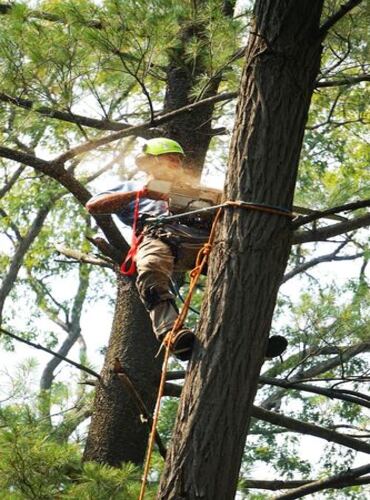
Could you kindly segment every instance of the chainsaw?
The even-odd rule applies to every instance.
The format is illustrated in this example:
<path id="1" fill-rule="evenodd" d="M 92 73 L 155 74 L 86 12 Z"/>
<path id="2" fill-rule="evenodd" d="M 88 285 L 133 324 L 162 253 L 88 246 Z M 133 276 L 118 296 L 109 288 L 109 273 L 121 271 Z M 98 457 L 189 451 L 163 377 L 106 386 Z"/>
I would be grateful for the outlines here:
<path id="1" fill-rule="evenodd" d="M 189 179 L 181 179 L 174 182 L 154 179 L 149 181 L 146 187 L 148 190 L 156 192 L 163 195 L 167 195 L 169 199 L 169 208 L 170 212 L 176 214 L 209 207 L 220 204 L 222 196 L 222 191 L 213 188 L 209 188 L 200 184 L 190 177 Z"/>
<path id="2" fill-rule="evenodd" d="M 207 187 L 199 183 L 198 180 L 188 175 L 186 176 L 183 175 L 175 181 L 170 181 L 154 179 L 149 181 L 146 187 L 150 190 L 163 195 L 167 195 L 169 199 L 169 211 L 174 214 L 179 214 L 192 211 L 205 209 L 222 203 L 222 191 L 217 189 Z M 318 211 L 295 205 L 292 208 L 296 214 L 303 215 L 308 215 L 318 213 Z M 323 218 L 342 222 L 348 218 L 335 214 L 323 216 Z M 205 212 L 198 215 L 203 218 L 210 215 Z"/>

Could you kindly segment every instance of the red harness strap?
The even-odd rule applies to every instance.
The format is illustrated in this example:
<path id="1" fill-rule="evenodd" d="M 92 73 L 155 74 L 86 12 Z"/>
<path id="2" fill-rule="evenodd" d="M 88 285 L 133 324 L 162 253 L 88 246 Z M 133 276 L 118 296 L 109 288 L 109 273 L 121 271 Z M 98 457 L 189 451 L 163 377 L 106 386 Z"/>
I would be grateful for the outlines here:
<path id="1" fill-rule="evenodd" d="M 135 260 L 138 248 L 143 238 L 142 234 L 137 235 L 137 225 L 139 217 L 139 212 L 140 198 L 146 194 L 146 189 L 144 188 L 136 192 L 135 204 L 134 209 L 133 219 L 131 247 L 127 254 L 125 259 L 121 266 L 120 270 L 123 275 L 128 276 L 132 276 L 136 271 L 136 264 Z"/>

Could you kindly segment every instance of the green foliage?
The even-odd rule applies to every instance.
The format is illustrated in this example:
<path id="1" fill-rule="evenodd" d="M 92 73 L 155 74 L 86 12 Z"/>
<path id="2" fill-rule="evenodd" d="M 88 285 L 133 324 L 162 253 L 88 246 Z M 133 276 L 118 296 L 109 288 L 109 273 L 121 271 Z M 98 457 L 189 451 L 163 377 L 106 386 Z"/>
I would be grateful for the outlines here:
<path id="1" fill-rule="evenodd" d="M 88 500 L 93 498 L 125 500 L 136 499 L 140 488 L 140 470 L 131 464 L 126 464 L 119 468 L 115 468 L 95 463 L 87 463 L 81 464 L 81 451 L 77 445 L 64 442 L 56 441 L 44 428 L 42 420 L 37 419 L 30 408 L 25 405 L 13 405 L 0 410 L 0 444 L 2 452 L 0 458 L 0 497 L 14 500 L 26 498 L 33 499 L 71 498 Z M 148 492 L 148 498 L 154 498 L 149 487 Z"/>
<path id="2" fill-rule="evenodd" d="M 22 109 L 6 103 L 0 107 L 1 141 L 8 146 L 51 159 L 78 143 L 101 136 L 102 131 L 43 116 L 36 109 L 43 107 L 105 119 L 140 123 L 150 115 L 150 105 L 159 110 L 165 93 L 168 65 L 174 64 L 188 75 L 191 97 L 196 100 L 206 96 L 211 83 L 221 77 L 220 90 L 236 90 L 239 81 L 242 59 L 232 59 L 245 42 L 246 18 L 230 19 L 223 14 L 221 0 L 200 2 L 116 0 L 44 0 L 14 4 L 10 14 L 1 17 L 0 42 L 0 85 L 3 93 L 33 101 L 33 109 Z M 56 349 L 61 338 L 60 324 L 70 326 L 73 313 L 81 302 L 92 306 L 97 298 L 112 296 L 108 281 L 114 279 L 109 272 L 74 267 L 54 251 L 56 241 L 84 252 L 91 251 L 86 238 L 95 232 L 83 208 L 55 182 L 27 167 L 17 182 L 1 200 L 5 215 L 0 217 L 0 228 L 7 238 L 0 252 L 0 273 L 5 276 L 21 240 L 28 232 L 40 210 L 48 208 L 49 212 L 36 239 L 24 258 L 4 314 L 6 324 L 17 324 L 20 302 L 26 313 L 24 336 Z M 5 498 L 137 498 L 140 471 L 129 464 L 119 469 L 90 463 L 82 465 L 79 446 L 68 442 L 84 409 L 88 407 L 92 396 L 75 389 L 78 377 L 72 376 L 67 383 L 55 380 L 51 390 L 35 397 L 29 378 L 36 361 L 30 359 L 14 377 L 4 398 L 10 397 L 13 404 L 0 410 L 0 494 Z M 290 342 L 284 360 L 264 365 L 266 375 L 289 378 L 324 365 L 338 354 L 315 353 L 320 349 L 340 347 L 340 355 L 349 347 L 369 340 L 369 288 L 366 279 L 366 264 L 370 256 L 366 234 L 351 235 L 346 251 L 362 253 L 362 270 L 354 271 L 348 280 L 323 279 L 319 285 L 317 271 L 300 278 L 289 296 L 281 294 L 275 317 L 274 332 L 285 335 Z M 316 89 L 313 97 L 297 183 L 296 203 L 309 208 L 322 209 L 370 196 L 368 132 L 363 130 L 369 122 L 367 85 L 361 84 Z M 280 478 L 309 477 L 311 473 L 326 475 L 351 466 L 355 456 L 334 447 L 323 448 L 324 459 L 312 471 L 297 438 L 268 424 L 254 423 L 243 466 L 243 475 L 247 476 L 256 464 L 267 466 Z M 325 40 L 320 80 L 338 80 L 368 72 L 368 47 L 364 41 L 370 20 L 363 7 L 359 16 L 345 16 Z M 367 422 L 361 407 L 341 401 L 329 401 L 325 397 L 291 390 L 280 394 L 273 407 L 303 421 L 331 427 L 350 425 L 352 433 L 366 429 Z M 336 379 L 351 377 L 350 389 L 362 392 L 361 375 L 368 373 L 368 356 L 362 355 L 318 373 L 317 378 Z M 86 184 L 89 175 L 113 157 L 112 147 L 86 155 L 79 164 L 70 165 L 77 177 Z M 170 438 L 178 402 L 167 398 L 162 407 L 159 430 L 166 443 Z M 322 249 L 312 245 L 293 249 L 289 265 L 293 269 L 319 255 Z M 208 157 L 212 165 L 227 164 L 228 138 L 213 138 L 214 149 Z M 219 106 L 214 122 L 231 130 L 233 104 Z M 1 186 L 6 185 L 15 169 L 13 163 L 1 160 Z M 258 404 L 279 393 L 277 388 L 264 387 L 257 393 Z M 327 0 L 323 20 L 340 6 L 340 0 Z M 163 463 L 156 454 L 153 463 L 153 490 Z M 200 310 L 205 278 L 196 293 L 192 305 Z M 359 487 L 344 490 L 343 498 L 362 498 Z M 75 405 L 79 407 L 63 416 L 50 417 L 51 408 L 58 413 Z M 266 499 L 266 493 L 248 493 L 248 499 Z M 188 324 L 194 328 L 199 317 L 191 312 Z M 54 322 L 53 327 L 39 326 L 46 316 Z M 325 498 L 342 498 L 337 491 L 325 493 Z M 1 343 L 11 350 L 14 344 L 3 336 Z M 85 284 L 85 290 L 77 289 L 77 282 Z M 108 176 L 117 171 L 121 166 L 110 169 Z M 148 499 L 155 495 L 149 488 Z"/>
<path id="3" fill-rule="evenodd" d="M 95 498 L 118 500 L 136 500 L 140 491 L 140 476 L 138 468 L 130 464 L 125 464 L 120 468 L 115 468 L 91 462 L 83 464 L 81 473 L 76 481 L 61 498 L 66 498 L 80 500 L 89 500 Z M 147 498 L 155 498 L 151 494 Z"/>
<path id="4" fill-rule="evenodd" d="M 41 499 L 53 498 L 63 489 L 63 485 L 70 482 L 69 470 L 74 470 L 78 465 L 78 451 L 76 446 L 67 444 L 56 444 L 45 434 L 39 430 L 33 416 L 27 407 L 9 407 L 1 412 L 0 417 L 3 424 L 0 434 L 0 444 L 2 451 L 0 461 L 0 491 L 3 498 L 26 498 Z"/>

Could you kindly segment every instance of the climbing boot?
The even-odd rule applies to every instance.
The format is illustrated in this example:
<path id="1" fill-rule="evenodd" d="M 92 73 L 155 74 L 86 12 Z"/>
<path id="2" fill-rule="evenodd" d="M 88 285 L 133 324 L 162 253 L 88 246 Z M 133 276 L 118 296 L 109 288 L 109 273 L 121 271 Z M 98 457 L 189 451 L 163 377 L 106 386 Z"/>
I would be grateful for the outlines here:
<path id="1" fill-rule="evenodd" d="M 170 349 L 171 353 L 175 355 L 179 360 L 183 361 L 187 361 L 190 359 L 195 339 L 194 333 L 190 329 L 184 328 L 172 335 L 171 340 L 168 333 L 164 340 L 164 345 L 168 346 L 167 345 L 169 341 L 170 344 Z"/>
<path id="2" fill-rule="evenodd" d="M 267 348 L 265 354 L 265 358 L 268 359 L 272 359 L 279 356 L 286 350 L 288 343 L 286 339 L 282 336 L 278 335 L 274 335 L 269 338 Z"/>

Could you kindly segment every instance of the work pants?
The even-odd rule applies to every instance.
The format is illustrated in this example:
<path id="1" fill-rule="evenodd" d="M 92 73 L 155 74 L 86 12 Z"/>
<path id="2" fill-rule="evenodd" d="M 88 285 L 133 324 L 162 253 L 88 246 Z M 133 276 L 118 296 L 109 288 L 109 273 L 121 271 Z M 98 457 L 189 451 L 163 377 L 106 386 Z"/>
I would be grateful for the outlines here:
<path id="1" fill-rule="evenodd" d="M 180 236 L 176 243 L 169 244 L 162 239 L 144 232 L 144 237 L 138 249 L 136 257 L 137 278 L 136 283 L 140 296 L 150 315 L 154 332 L 158 339 L 162 341 L 165 335 L 171 330 L 178 315 L 177 309 L 175 305 L 175 297 L 171 290 L 171 279 L 174 273 L 190 270 L 194 267 L 197 254 L 208 239 L 208 232 L 194 229 L 194 240 L 181 241 Z"/>

